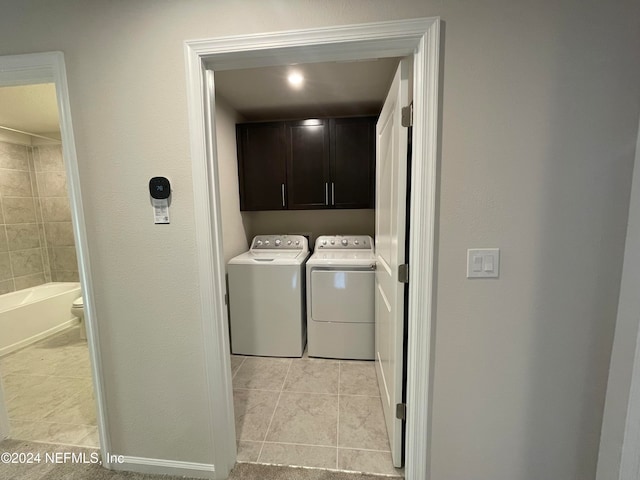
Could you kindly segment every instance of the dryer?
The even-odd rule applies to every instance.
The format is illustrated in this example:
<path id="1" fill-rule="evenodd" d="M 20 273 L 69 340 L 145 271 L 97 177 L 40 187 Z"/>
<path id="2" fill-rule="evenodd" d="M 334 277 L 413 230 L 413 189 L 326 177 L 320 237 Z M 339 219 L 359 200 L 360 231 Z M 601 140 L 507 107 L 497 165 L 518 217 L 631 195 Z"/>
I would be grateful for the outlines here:
<path id="1" fill-rule="evenodd" d="M 370 236 L 341 235 L 319 236 L 316 241 L 314 254 L 308 259 L 306 268 L 307 284 L 307 310 L 308 354 L 313 357 L 370 360 L 374 359 L 375 308 L 374 303 L 375 275 L 375 260 L 373 240 Z"/>
<path id="2" fill-rule="evenodd" d="M 254 238 L 249 251 L 231 259 L 228 264 L 230 331 L 231 349 L 233 354 L 282 357 L 301 357 L 306 343 L 305 284 L 305 263 L 309 254 L 307 238 L 301 235 L 259 235 Z"/>

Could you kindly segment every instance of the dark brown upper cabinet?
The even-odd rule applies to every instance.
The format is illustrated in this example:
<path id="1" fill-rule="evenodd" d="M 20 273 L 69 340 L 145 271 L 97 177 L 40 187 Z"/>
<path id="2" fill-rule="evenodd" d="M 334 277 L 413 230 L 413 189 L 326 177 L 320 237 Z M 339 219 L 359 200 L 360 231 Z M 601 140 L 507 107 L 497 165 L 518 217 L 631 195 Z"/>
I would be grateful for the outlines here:
<path id="1" fill-rule="evenodd" d="M 282 122 L 237 124 L 238 171 L 239 175 L 240 205 L 240 210 L 280 210 L 286 208 L 286 166 L 285 157 L 286 153 L 285 126 Z"/>
<path id="2" fill-rule="evenodd" d="M 287 140 L 287 175 L 288 209 L 316 209 L 329 208 L 331 204 L 329 191 L 330 181 L 330 153 L 329 120 L 319 119 L 286 122 Z"/>
<path id="3" fill-rule="evenodd" d="M 340 208 L 374 208 L 375 162 L 375 125 L 378 117 L 355 117 L 350 118 L 314 119 L 296 121 L 240 124 L 237 128 L 241 210 L 321 209 Z"/>
<path id="4" fill-rule="evenodd" d="M 331 120 L 331 204 L 336 208 L 374 208 L 375 168 L 375 128 L 377 117 L 360 117 L 358 118 L 337 118 Z"/>

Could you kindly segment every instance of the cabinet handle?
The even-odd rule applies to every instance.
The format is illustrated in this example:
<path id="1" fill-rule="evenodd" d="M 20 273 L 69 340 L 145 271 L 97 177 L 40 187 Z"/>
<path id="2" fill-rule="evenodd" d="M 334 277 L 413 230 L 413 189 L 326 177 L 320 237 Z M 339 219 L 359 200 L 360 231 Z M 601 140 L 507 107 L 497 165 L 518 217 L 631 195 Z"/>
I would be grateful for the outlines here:
<path id="1" fill-rule="evenodd" d="M 281 184 L 282 202 L 282 206 L 284 209 L 285 205 L 285 184 L 283 183 Z"/>
<path id="2" fill-rule="evenodd" d="M 328 184 L 329 183 L 325 182 L 325 205 L 329 205 L 328 198 Z"/>
<path id="3" fill-rule="evenodd" d="M 335 205 L 335 186 L 333 182 L 331 183 L 332 199 L 332 205 Z"/>

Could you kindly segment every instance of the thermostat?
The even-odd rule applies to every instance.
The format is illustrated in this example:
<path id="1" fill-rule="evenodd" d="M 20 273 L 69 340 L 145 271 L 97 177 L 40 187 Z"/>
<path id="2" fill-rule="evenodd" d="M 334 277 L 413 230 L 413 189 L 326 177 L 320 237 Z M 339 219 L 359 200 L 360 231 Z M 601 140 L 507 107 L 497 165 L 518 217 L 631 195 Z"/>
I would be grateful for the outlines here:
<path id="1" fill-rule="evenodd" d="M 151 202 L 154 209 L 154 224 L 169 224 L 169 206 L 171 194 L 171 188 L 169 180 L 165 177 L 152 177 L 149 182 L 149 190 L 151 198 Z"/>

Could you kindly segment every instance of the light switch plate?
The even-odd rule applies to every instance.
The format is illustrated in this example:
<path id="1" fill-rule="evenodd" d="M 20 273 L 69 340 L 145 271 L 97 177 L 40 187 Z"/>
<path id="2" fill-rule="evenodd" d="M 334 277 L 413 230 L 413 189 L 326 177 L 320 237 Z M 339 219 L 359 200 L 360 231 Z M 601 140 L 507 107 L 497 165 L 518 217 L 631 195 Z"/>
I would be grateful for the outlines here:
<path id="1" fill-rule="evenodd" d="M 499 248 L 486 248 L 482 249 L 467 249 L 467 278 L 499 278 L 500 252 Z"/>

